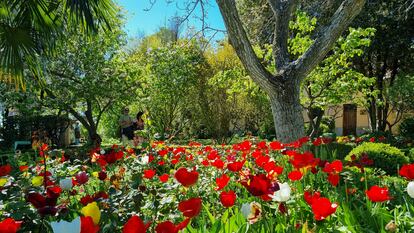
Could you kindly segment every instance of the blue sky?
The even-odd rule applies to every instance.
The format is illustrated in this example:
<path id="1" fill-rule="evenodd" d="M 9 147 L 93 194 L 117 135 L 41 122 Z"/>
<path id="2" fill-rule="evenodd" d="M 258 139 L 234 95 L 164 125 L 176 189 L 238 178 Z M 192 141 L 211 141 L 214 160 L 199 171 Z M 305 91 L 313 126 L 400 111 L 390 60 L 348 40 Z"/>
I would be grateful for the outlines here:
<path id="1" fill-rule="evenodd" d="M 122 6 L 126 12 L 126 21 L 125 29 L 130 37 L 135 37 L 143 34 L 149 35 L 157 31 L 160 26 L 169 26 L 169 19 L 176 15 L 181 16 L 185 15 L 184 4 L 188 0 L 157 0 L 151 9 L 146 11 L 151 5 L 149 0 L 117 0 L 118 4 Z M 224 30 L 225 28 L 219 9 L 214 0 L 209 0 L 209 4 L 206 8 L 208 14 L 205 22 L 211 27 Z M 189 25 L 186 24 L 182 31 L 185 31 L 187 26 L 192 26 L 199 30 L 201 27 L 201 21 L 195 17 L 201 17 L 199 6 L 193 15 L 190 16 L 189 21 Z M 219 33 L 214 39 L 220 39 L 224 37 L 223 33 Z"/>

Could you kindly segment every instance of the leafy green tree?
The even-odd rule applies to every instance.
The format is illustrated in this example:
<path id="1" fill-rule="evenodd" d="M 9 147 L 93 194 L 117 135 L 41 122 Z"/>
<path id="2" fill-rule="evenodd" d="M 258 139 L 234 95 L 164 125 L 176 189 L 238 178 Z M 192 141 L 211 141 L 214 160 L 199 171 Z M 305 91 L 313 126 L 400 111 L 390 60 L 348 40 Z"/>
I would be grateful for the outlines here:
<path id="1" fill-rule="evenodd" d="M 66 25 L 78 25 L 83 31 L 92 32 L 97 32 L 101 27 L 109 28 L 110 21 L 116 18 L 117 8 L 112 0 L 102 0 L 98 1 L 92 0 L 79 1 L 75 0 L 30 0 L 26 1 L 14 0 L 2 0 L 0 3 L 0 80 L 6 81 L 24 87 L 23 75 L 23 71 L 26 67 L 31 71 L 32 77 L 41 75 L 40 58 L 51 57 L 53 54 L 56 41 L 62 39 L 63 33 Z"/>
<path id="2" fill-rule="evenodd" d="M 235 52 L 229 43 L 222 42 L 218 48 L 208 50 L 205 54 L 209 64 L 210 70 L 206 85 L 199 88 L 199 101 L 201 113 L 202 124 L 207 126 L 210 135 L 214 138 L 222 142 L 229 139 L 232 133 L 242 133 L 245 131 L 250 131 L 257 134 L 259 130 L 267 131 L 263 133 L 271 134 L 269 124 L 272 125 L 271 113 L 268 107 L 269 101 L 265 93 L 249 78 Z"/>
<path id="3" fill-rule="evenodd" d="M 289 22 L 293 19 L 297 6 L 298 1 L 273 0 L 266 2 L 270 7 L 274 21 L 272 41 L 274 66 L 273 72 L 268 70 L 257 56 L 253 48 L 252 43 L 246 32 L 243 22 L 240 17 L 238 8 L 235 0 L 216 0 L 222 14 L 227 29 L 230 42 L 235 49 L 242 63 L 250 76 L 269 96 L 274 120 L 277 138 L 283 142 L 291 142 L 305 135 L 304 128 L 304 122 L 302 114 L 302 108 L 300 104 L 300 86 L 307 75 L 311 73 L 324 58 L 332 48 L 337 40 L 355 17 L 361 10 L 366 1 L 362 0 L 346 0 L 341 3 L 325 26 L 315 30 L 317 33 L 312 37 L 314 38 L 309 48 L 296 59 L 292 59 L 288 51 L 288 40 L 290 36 Z"/>
<path id="4" fill-rule="evenodd" d="M 79 36 L 76 30 L 68 30 L 66 39 L 59 42 L 56 49 L 57 53 L 56 57 L 51 64 L 48 65 L 47 74 L 46 85 L 38 87 L 46 94 L 43 96 L 44 104 L 50 108 L 60 109 L 68 112 L 79 121 L 88 130 L 89 138 L 96 137 L 98 128 L 102 118 L 103 114 L 113 109 L 117 106 L 129 103 L 132 99 L 134 95 L 134 91 L 140 87 L 135 78 L 141 71 L 129 66 L 126 60 L 122 49 L 126 42 L 124 32 L 122 32 L 120 22 L 116 25 L 112 25 L 112 33 L 105 33 L 101 30 L 95 37 L 91 38 Z"/>
<path id="5" fill-rule="evenodd" d="M 305 79 L 301 86 L 302 90 L 301 102 L 307 114 L 310 125 L 310 130 L 308 133 L 311 137 L 318 135 L 320 126 L 324 113 L 327 108 L 349 102 L 352 102 L 361 105 L 365 102 L 364 96 L 368 93 L 373 94 L 368 87 L 375 81 L 352 68 L 352 59 L 357 56 L 361 56 L 364 48 L 369 46 L 375 31 L 374 28 L 359 29 L 349 28 L 348 33 L 338 39 L 333 49 L 317 68 L 314 69 Z M 304 52 L 313 42 L 310 36 L 316 25 L 316 18 L 311 18 L 305 13 L 299 12 L 295 21 L 291 21 L 291 30 L 296 32 L 294 37 L 289 40 L 289 50 L 292 55 L 298 56 Z"/>
<path id="6" fill-rule="evenodd" d="M 161 137 L 168 133 L 171 137 L 181 132 L 189 120 L 191 113 L 190 109 L 192 98 L 192 88 L 206 65 L 206 61 L 200 48 L 194 41 L 182 40 L 177 41 L 165 44 L 159 47 L 138 48 L 137 52 L 134 56 L 135 61 L 138 66 L 145 66 L 147 72 L 141 78 L 143 88 L 139 96 L 140 101 L 142 106 L 148 110 L 148 115 L 154 128 L 155 132 L 160 133 Z M 142 44 L 142 46 L 147 46 L 147 44 Z M 139 51 L 147 51 L 144 53 Z"/>
<path id="7" fill-rule="evenodd" d="M 368 111 L 370 126 L 372 131 L 381 131 L 390 130 L 396 124 L 395 119 L 399 120 L 402 114 L 401 110 L 406 109 L 393 105 L 398 102 L 392 97 L 389 94 L 398 92 L 399 87 L 404 92 L 405 83 L 410 86 L 410 77 L 414 71 L 414 40 L 413 42 L 414 30 L 413 24 L 414 18 L 414 10 L 406 11 L 407 1 L 403 0 L 393 0 L 388 2 L 378 1 L 371 1 L 366 7 L 362 14 L 357 17 L 353 24 L 355 27 L 374 27 L 377 31 L 372 39 L 372 43 L 370 47 L 365 48 L 362 56 L 354 60 L 353 64 L 356 70 L 368 77 L 372 77 L 376 80 L 368 88 L 376 94 L 365 94 L 365 105 Z M 393 115 L 398 117 L 391 117 Z"/>
<path id="8" fill-rule="evenodd" d="M 407 75 L 401 74 L 396 77 L 395 83 L 387 89 L 387 100 L 391 107 L 392 108 L 388 111 L 396 114 L 392 121 L 391 119 L 387 119 L 387 125 L 389 130 L 407 116 L 404 115 L 410 112 L 414 112 L 414 75 Z"/>

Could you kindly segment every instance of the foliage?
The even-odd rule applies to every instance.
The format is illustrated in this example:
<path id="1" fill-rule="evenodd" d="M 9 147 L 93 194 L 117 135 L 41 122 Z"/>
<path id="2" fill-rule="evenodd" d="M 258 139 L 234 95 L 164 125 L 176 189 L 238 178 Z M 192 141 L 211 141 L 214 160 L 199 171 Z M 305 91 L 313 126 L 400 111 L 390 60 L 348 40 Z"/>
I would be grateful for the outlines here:
<path id="1" fill-rule="evenodd" d="M 402 114 L 407 112 L 414 111 L 414 104 L 412 100 L 414 99 L 414 75 L 407 75 L 401 74 L 397 76 L 395 81 L 392 86 L 389 87 L 388 92 L 388 99 L 396 111 Z"/>
<path id="2" fill-rule="evenodd" d="M 405 118 L 401 123 L 399 127 L 400 136 L 402 136 L 409 140 L 414 140 L 414 117 L 407 117 L 409 118 Z"/>
<path id="3" fill-rule="evenodd" d="M 125 43 L 125 36 L 121 29 L 121 23 L 112 24 L 112 33 L 106 33 L 102 30 L 93 38 L 79 37 L 76 29 L 68 29 L 66 35 L 66 40 L 59 43 L 57 47 L 57 56 L 49 66 L 47 70 L 48 76 L 47 78 L 48 86 L 38 87 L 45 92 L 43 100 L 44 105 L 50 108 L 60 109 L 69 113 L 80 122 L 88 130 L 89 136 L 96 135 L 102 116 L 107 112 L 118 108 L 132 99 L 134 94 L 133 90 L 139 87 L 135 77 L 141 72 L 135 68 L 129 66 L 122 51 L 122 47 Z"/>
<path id="4" fill-rule="evenodd" d="M 0 80 L 4 80 L 10 82 L 14 82 L 17 87 L 26 85 L 22 78 L 24 68 L 28 67 L 31 74 L 42 75 L 42 68 L 40 65 L 43 58 L 50 58 L 53 54 L 56 42 L 63 39 L 62 34 L 66 25 L 76 25 L 84 31 L 91 32 L 96 32 L 102 27 L 108 28 L 112 19 L 116 17 L 116 6 L 112 0 L 96 1 L 81 1 L 65 0 L 53 1 L 49 0 L 33 1 L 5 0 L 0 3 L 0 49 L 1 53 L 0 60 Z"/>
<path id="5" fill-rule="evenodd" d="M 9 117 L 4 119 L 3 126 L 0 130 L 0 136 L 1 134 L 4 141 L 5 148 L 10 148 L 15 141 L 32 141 L 32 133 L 36 131 L 41 132 L 46 131 L 51 141 L 54 145 L 61 145 L 61 140 L 63 135 L 65 131 L 70 125 L 70 121 L 67 117 L 63 116 L 56 116 L 50 115 L 46 116 L 42 115 L 32 116 L 27 116 L 23 115 L 21 116 L 17 116 Z"/>
<path id="6" fill-rule="evenodd" d="M 414 54 L 413 40 L 414 30 L 412 26 L 412 22 L 414 18 L 414 12 L 401 10 L 408 1 L 402 0 L 393 0 L 386 3 L 379 1 L 372 1 L 366 4 L 365 10 L 354 20 L 351 26 L 356 27 L 374 27 L 377 31 L 371 41 L 371 46 L 364 48 L 364 52 L 360 57 L 356 57 L 353 62 L 353 67 L 358 71 L 368 77 L 372 77 L 376 80 L 368 87 L 375 92 L 375 96 L 367 92 L 364 97 L 370 119 L 370 127 L 372 131 L 380 131 L 391 130 L 401 120 L 403 115 L 407 112 L 406 103 L 400 102 L 406 97 L 410 97 L 409 90 L 412 90 L 412 81 L 409 80 L 414 68 L 412 61 Z M 401 95 L 398 93 L 401 88 Z M 396 85 L 395 89 L 392 87 Z"/>
<path id="7" fill-rule="evenodd" d="M 194 86 L 207 64 L 200 48 L 195 41 L 190 41 L 185 40 L 175 43 L 169 43 L 162 47 L 148 48 L 145 53 L 139 53 L 139 51 L 133 55 L 137 65 L 145 67 L 145 74 L 141 80 L 143 88 L 139 95 L 139 106 L 148 110 L 148 115 L 155 133 L 174 135 L 181 131 L 191 117 L 192 107 L 195 103 L 191 104 L 194 99 Z"/>
<path id="8" fill-rule="evenodd" d="M 379 168 L 383 170 L 389 174 L 397 174 L 398 168 L 405 164 L 409 162 L 409 160 L 404 153 L 397 148 L 389 145 L 390 144 L 365 142 L 352 150 L 347 156 L 344 160 L 353 161 L 352 156 L 355 155 L 357 160 L 363 156 L 361 155 L 367 154 L 370 159 L 374 161 L 373 167 Z"/>

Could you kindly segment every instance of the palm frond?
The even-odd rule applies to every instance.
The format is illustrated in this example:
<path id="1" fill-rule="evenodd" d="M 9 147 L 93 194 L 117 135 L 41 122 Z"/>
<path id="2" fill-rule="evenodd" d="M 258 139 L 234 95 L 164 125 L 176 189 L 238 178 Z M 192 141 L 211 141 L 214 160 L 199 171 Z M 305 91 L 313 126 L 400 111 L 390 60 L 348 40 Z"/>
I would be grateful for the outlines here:
<path id="1" fill-rule="evenodd" d="M 0 2 L 0 81 L 12 82 L 18 86 L 24 87 L 24 69 L 28 70 L 32 72 L 31 76 L 38 77 L 42 74 L 39 68 L 39 57 L 50 57 L 53 53 L 56 41 L 60 39 L 61 33 L 65 31 L 66 23 L 70 25 L 76 25 L 88 32 L 96 32 L 101 28 L 110 29 L 111 21 L 114 17 L 117 17 L 117 9 L 115 3 L 111 0 L 4 0 Z"/>

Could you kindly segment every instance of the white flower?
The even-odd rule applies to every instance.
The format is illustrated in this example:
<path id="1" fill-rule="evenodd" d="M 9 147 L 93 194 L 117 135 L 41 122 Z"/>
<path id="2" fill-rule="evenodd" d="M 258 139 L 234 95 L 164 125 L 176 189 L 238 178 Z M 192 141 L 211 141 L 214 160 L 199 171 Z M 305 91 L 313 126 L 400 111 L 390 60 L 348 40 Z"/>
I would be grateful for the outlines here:
<path id="1" fill-rule="evenodd" d="M 290 186 L 286 182 L 284 183 L 278 183 L 279 187 L 279 190 L 277 191 L 272 195 L 269 196 L 272 197 L 273 201 L 281 202 L 285 202 L 289 200 L 291 192 Z"/>
<path id="2" fill-rule="evenodd" d="M 54 233 L 80 233 L 81 228 L 81 224 L 80 217 L 78 217 L 71 222 L 63 221 L 56 222 L 52 222 L 51 225 L 52 228 Z"/>
<path id="3" fill-rule="evenodd" d="M 249 222 L 249 224 L 252 224 L 258 221 L 261 217 L 261 206 L 260 204 L 256 202 L 252 202 L 251 204 L 247 203 L 243 204 L 241 210 L 242 214 Z"/>
<path id="4" fill-rule="evenodd" d="M 408 183 L 407 188 L 407 192 L 410 197 L 414 198 L 414 181 L 412 181 Z"/>
<path id="5" fill-rule="evenodd" d="M 149 156 L 148 156 L 144 155 L 146 156 L 142 156 L 138 161 L 139 164 L 144 165 L 149 163 Z"/>
<path id="6" fill-rule="evenodd" d="M 72 183 L 72 179 L 70 178 L 66 178 L 61 180 L 60 179 L 59 186 L 64 190 L 71 190 L 73 185 Z"/>
<path id="7" fill-rule="evenodd" d="M 103 149 L 101 149 L 100 152 L 100 154 L 103 154 L 101 155 L 105 154 L 105 150 Z"/>

